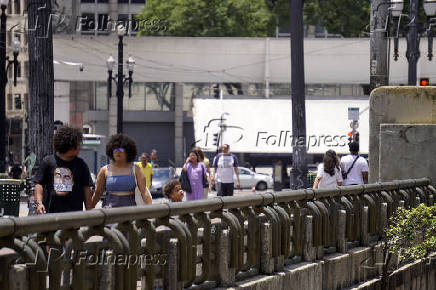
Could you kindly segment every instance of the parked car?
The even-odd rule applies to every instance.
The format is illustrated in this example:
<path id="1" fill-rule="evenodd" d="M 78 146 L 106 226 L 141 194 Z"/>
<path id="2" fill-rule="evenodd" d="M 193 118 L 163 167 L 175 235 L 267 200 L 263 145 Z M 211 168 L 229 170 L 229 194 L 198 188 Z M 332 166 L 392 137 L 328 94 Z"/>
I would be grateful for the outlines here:
<path id="1" fill-rule="evenodd" d="M 177 178 L 176 172 L 175 168 L 171 167 L 161 167 L 157 168 L 153 168 L 153 172 L 152 185 L 150 189 L 150 193 L 151 193 L 153 198 L 158 197 L 163 197 L 163 193 L 162 190 L 165 185 L 171 180 Z"/>
<path id="2" fill-rule="evenodd" d="M 243 167 L 238 167 L 239 171 L 240 182 L 241 188 L 245 189 L 247 188 L 251 189 L 254 185 L 256 189 L 261 191 L 273 187 L 273 181 L 272 177 L 266 174 L 257 173 L 247 168 Z M 235 181 L 237 180 L 235 175 Z"/>

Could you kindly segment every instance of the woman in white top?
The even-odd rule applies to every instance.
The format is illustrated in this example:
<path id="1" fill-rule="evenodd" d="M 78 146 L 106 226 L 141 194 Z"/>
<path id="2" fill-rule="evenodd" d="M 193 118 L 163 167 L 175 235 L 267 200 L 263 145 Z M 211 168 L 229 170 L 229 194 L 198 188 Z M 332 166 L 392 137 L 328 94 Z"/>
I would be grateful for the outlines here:
<path id="1" fill-rule="evenodd" d="M 336 154 L 336 152 L 332 150 L 328 150 L 324 155 L 323 159 L 323 163 L 319 164 L 316 178 L 313 185 L 313 189 L 323 189 L 336 188 L 336 186 L 341 186 L 343 182 L 340 167 L 340 162 Z"/>

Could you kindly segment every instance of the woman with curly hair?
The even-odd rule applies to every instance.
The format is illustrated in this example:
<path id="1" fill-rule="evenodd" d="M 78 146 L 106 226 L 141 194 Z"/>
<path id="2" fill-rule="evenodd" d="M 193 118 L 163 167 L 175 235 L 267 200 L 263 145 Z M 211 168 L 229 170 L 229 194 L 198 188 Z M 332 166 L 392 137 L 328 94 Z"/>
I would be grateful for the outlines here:
<path id="1" fill-rule="evenodd" d="M 321 188 L 336 188 L 336 186 L 341 186 L 343 181 L 341 173 L 339 157 L 338 159 L 336 152 L 332 150 L 328 150 L 324 155 L 323 159 L 323 163 L 319 164 L 318 167 L 317 176 L 314 182 L 313 189 Z"/>
<path id="2" fill-rule="evenodd" d="M 128 136 L 123 134 L 117 134 L 112 136 L 106 146 L 106 155 L 111 159 L 111 163 L 101 168 L 97 177 L 97 186 L 94 194 L 92 197 L 92 205 L 94 206 L 100 199 L 102 194 L 106 189 L 107 197 L 105 207 L 111 208 L 115 207 L 132 206 L 136 205 L 135 198 L 135 189 L 137 185 L 142 195 L 143 202 L 150 205 L 152 202 L 151 196 L 146 186 L 146 179 L 141 169 L 134 163 L 137 153 L 137 149 L 135 141 Z"/>

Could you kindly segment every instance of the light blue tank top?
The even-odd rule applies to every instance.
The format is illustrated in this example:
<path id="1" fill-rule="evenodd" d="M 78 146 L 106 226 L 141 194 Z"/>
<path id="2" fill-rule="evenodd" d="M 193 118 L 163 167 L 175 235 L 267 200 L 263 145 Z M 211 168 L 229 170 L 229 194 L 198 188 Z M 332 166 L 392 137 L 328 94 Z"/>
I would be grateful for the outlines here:
<path id="1" fill-rule="evenodd" d="M 107 168 L 106 189 L 107 193 L 116 192 L 134 192 L 136 187 L 135 176 L 133 175 L 133 171 L 132 169 L 132 174 L 124 175 L 110 175 L 110 165 L 108 165 Z"/>

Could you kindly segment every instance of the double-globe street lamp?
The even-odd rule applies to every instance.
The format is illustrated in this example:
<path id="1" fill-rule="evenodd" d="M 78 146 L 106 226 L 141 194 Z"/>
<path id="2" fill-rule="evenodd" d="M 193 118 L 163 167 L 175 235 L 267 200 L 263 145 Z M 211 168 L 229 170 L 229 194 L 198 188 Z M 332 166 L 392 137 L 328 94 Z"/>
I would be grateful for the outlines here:
<path id="1" fill-rule="evenodd" d="M 409 14 L 407 15 L 402 14 L 404 6 L 404 0 L 393 0 L 388 3 L 389 4 L 392 17 L 392 22 L 394 29 L 394 60 L 397 61 L 398 57 L 398 38 L 400 33 L 405 33 L 407 40 L 407 47 L 406 56 L 408 60 L 408 85 L 413 85 L 414 87 L 417 83 L 417 63 L 420 56 L 419 44 L 421 35 L 427 34 L 428 40 L 428 59 L 432 61 L 433 54 L 432 52 L 433 48 L 433 34 L 434 36 L 433 26 L 436 25 L 435 17 L 436 13 L 436 0 L 424 0 L 423 5 L 424 10 L 427 17 L 427 22 L 425 26 L 417 22 L 419 7 L 419 0 L 409 0 Z M 408 20 L 408 23 L 405 29 L 400 29 L 400 22 L 401 16 L 407 16 Z"/>
<path id="2" fill-rule="evenodd" d="M 118 45 L 118 74 L 113 76 L 113 69 L 115 61 L 112 55 L 110 55 L 106 62 L 108 71 L 108 98 L 110 98 L 112 94 L 112 81 L 116 81 L 117 83 L 117 133 L 123 133 L 123 102 L 124 92 L 123 87 L 125 82 L 128 82 L 129 93 L 128 94 L 129 98 L 131 98 L 131 86 L 133 81 L 132 77 L 135 64 L 135 59 L 131 56 L 129 56 L 126 62 L 126 64 L 128 71 L 128 76 L 126 77 L 123 73 L 123 38 L 125 34 L 126 30 L 123 26 L 119 26 L 117 31 L 119 40 Z"/>
<path id="3" fill-rule="evenodd" d="M 7 22 L 6 10 L 10 0 L 0 0 L 1 15 L 0 18 L 1 22 L 0 27 L 0 172 L 5 172 L 6 170 L 6 123 L 5 97 L 6 89 L 6 85 L 8 81 L 8 77 L 7 74 L 10 67 L 13 63 L 14 69 L 14 86 L 16 86 L 18 67 L 18 56 L 20 48 L 20 42 L 17 38 L 12 41 L 10 47 L 13 53 L 13 60 L 10 60 L 6 53 L 6 20 Z"/>

